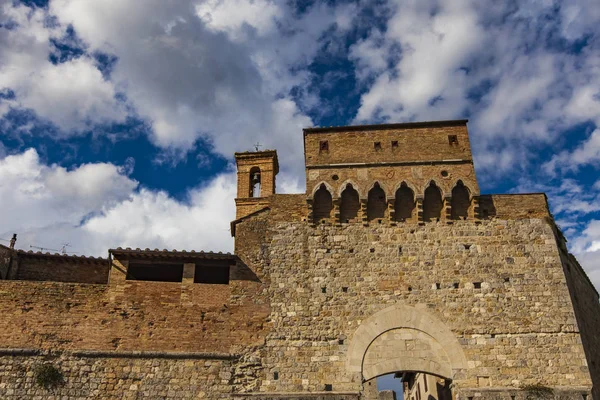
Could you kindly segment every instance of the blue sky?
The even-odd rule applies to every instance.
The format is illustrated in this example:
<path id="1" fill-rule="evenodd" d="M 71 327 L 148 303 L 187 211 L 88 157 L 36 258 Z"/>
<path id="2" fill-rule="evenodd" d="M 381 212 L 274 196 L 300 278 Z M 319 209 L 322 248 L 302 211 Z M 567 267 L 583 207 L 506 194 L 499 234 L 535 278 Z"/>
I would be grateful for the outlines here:
<path id="1" fill-rule="evenodd" d="M 178 2 L 121 0 L 78 0 L 24 1 L 0 0 L 0 205 L 4 211 L 0 238 L 7 239 L 17 231 L 21 249 L 33 245 L 57 249 L 68 242 L 74 252 L 98 255 L 115 246 L 232 250 L 227 224 L 234 216 L 235 179 L 232 152 L 248 150 L 257 142 L 280 153 L 279 192 L 303 192 L 302 127 L 468 118 L 479 183 L 483 193 L 547 192 L 556 219 L 594 283 L 600 288 L 600 61 L 600 7 L 596 0 L 527 2 L 402 0 L 344 1 L 184 0 Z"/>

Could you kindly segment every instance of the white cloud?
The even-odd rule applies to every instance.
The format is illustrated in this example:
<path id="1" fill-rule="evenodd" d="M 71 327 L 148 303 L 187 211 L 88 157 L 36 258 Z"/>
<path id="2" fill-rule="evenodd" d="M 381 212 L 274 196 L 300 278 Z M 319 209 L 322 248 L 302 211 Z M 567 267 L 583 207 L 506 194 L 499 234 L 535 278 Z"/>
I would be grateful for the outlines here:
<path id="1" fill-rule="evenodd" d="M 22 153 L 8 156 L 0 161 L 0 203 L 3 210 L 9 210 L 3 214 L 3 230 L 10 231 L 17 229 L 29 230 L 43 227 L 58 222 L 64 222 L 75 225 L 79 224 L 82 218 L 91 213 L 99 212 L 103 208 L 124 200 L 137 186 L 137 182 L 120 173 L 119 167 L 108 163 L 85 164 L 71 170 L 55 165 L 48 166 L 41 163 L 37 152 L 32 148 Z"/>
<path id="2" fill-rule="evenodd" d="M 63 36 L 64 31 L 57 27 L 48 27 L 47 20 L 48 16 L 44 10 L 38 8 L 32 11 L 29 7 L 7 3 L 0 8 L 0 22 L 11 21 L 17 25 L 12 29 L 3 29 L 3 33 L 0 37 L 0 89 L 11 89 L 15 95 L 14 100 L 5 100 L 0 113 L 0 117 L 8 112 L 8 106 L 33 110 L 42 118 L 50 121 L 62 129 L 76 133 L 92 125 L 104 122 L 123 121 L 126 115 L 122 106 L 115 98 L 115 90 L 110 82 L 105 81 L 101 73 L 90 58 L 83 57 L 55 65 L 48 60 L 51 50 L 49 39 Z"/>
<path id="3" fill-rule="evenodd" d="M 472 60 L 473 55 L 482 44 L 483 32 L 474 9 L 469 2 L 463 1 L 445 2 L 441 4 L 431 1 L 392 1 L 394 11 L 387 23 L 387 30 L 383 36 L 376 30 L 372 31 L 371 35 L 353 48 L 351 55 L 362 69 L 362 75 L 366 74 L 365 68 L 373 69 L 372 73 L 378 74 L 388 60 L 385 54 L 391 53 L 395 46 L 400 46 L 399 60 L 393 68 L 380 73 L 374 83 L 361 98 L 361 105 L 356 117 L 356 121 L 367 121 L 374 118 L 381 118 L 387 120 L 419 120 L 453 118 L 462 114 L 466 104 L 466 72 L 460 68 Z"/>
<path id="4" fill-rule="evenodd" d="M 600 291 L 600 220 L 594 219 L 589 221 L 586 227 L 582 232 L 580 236 L 576 237 L 571 246 L 573 252 L 595 286 Z"/>
<path id="5" fill-rule="evenodd" d="M 554 175 L 556 169 L 575 171 L 580 167 L 586 165 L 591 165 L 600 166 L 600 129 L 595 129 L 585 141 L 571 151 L 564 151 L 554 156 L 548 161 L 541 166 L 545 172 L 551 175 Z"/>
<path id="6" fill-rule="evenodd" d="M 252 34 L 246 28 L 250 27 L 254 29 L 258 35 L 263 36 L 277 30 L 276 21 L 283 16 L 283 11 L 274 1 L 264 0 L 208 0 L 201 3 L 196 6 L 196 12 L 203 22 L 211 29 L 217 31 L 224 31 L 228 33 L 233 40 L 243 40 L 243 36 Z"/>
<path id="7" fill-rule="evenodd" d="M 30 245 L 59 249 L 65 243 L 71 243 L 70 250 L 89 255 L 105 256 L 108 248 L 121 246 L 189 249 L 213 251 L 232 251 L 232 241 L 229 231 L 229 221 L 235 219 L 236 176 L 232 173 L 226 173 L 201 186 L 191 189 L 184 201 L 176 200 L 164 192 L 145 189 L 136 190 L 138 183 L 125 175 L 131 164 L 121 167 L 106 163 L 84 164 L 70 170 L 54 165 L 44 165 L 35 150 L 30 149 L 22 153 L 5 157 L 0 162 L 0 207 L 5 210 L 0 238 L 18 233 L 18 247 L 28 250 Z"/>

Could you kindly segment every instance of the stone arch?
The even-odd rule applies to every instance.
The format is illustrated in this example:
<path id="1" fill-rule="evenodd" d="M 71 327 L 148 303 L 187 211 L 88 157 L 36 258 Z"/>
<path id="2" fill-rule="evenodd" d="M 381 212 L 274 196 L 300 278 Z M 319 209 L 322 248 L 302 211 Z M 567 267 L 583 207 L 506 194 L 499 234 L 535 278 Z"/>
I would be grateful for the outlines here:
<path id="1" fill-rule="evenodd" d="M 313 199 L 313 222 L 318 223 L 323 220 L 327 220 L 331 218 L 331 214 L 333 207 L 333 201 L 331 193 L 323 182 L 319 187 L 314 194 Z"/>
<path id="2" fill-rule="evenodd" d="M 348 179 L 341 184 L 338 190 L 338 197 L 341 198 L 342 194 L 346 188 L 350 185 L 359 195 L 359 199 L 363 197 L 358 184 L 352 180 Z"/>
<path id="3" fill-rule="evenodd" d="M 387 212 L 387 197 L 385 192 L 378 182 L 375 182 L 371 189 L 370 189 L 368 193 L 367 206 L 367 218 L 369 221 L 384 218 Z"/>
<path id="4" fill-rule="evenodd" d="M 451 219 L 456 220 L 467 219 L 471 201 L 470 190 L 463 184 L 462 180 L 458 180 L 456 184 L 452 190 L 451 209 Z"/>
<path id="5" fill-rule="evenodd" d="M 443 204 L 442 191 L 438 185 L 432 180 L 428 186 L 425 190 L 424 194 L 423 207 L 423 221 L 426 222 L 439 220 L 443 208 Z"/>
<path id="6" fill-rule="evenodd" d="M 352 337 L 347 355 L 346 367 L 349 372 L 360 373 L 363 382 L 378 376 L 400 371 L 415 371 L 427 373 L 443 377 L 452 380 L 458 372 L 467 369 L 467 361 L 461 346 L 452 331 L 441 321 L 423 309 L 402 305 L 394 305 L 383 310 L 363 321 Z"/>
<path id="7" fill-rule="evenodd" d="M 415 199 L 414 190 L 410 188 L 406 182 L 402 182 L 395 192 L 394 212 L 395 210 L 394 219 L 397 221 L 404 221 L 412 218 L 413 212 L 415 208 L 416 204 Z"/>
<path id="8" fill-rule="evenodd" d="M 250 169 L 249 174 L 249 197 L 254 198 L 261 197 L 261 171 L 259 167 L 255 166 Z"/>
<path id="9" fill-rule="evenodd" d="M 357 219 L 360 208 L 360 204 L 359 195 L 357 191 L 352 184 L 347 184 L 345 189 L 341 192 L 340 217 L 340 222 L 353 222 Z"/>
<path id="10" fill-rule="evenodd" d="M 317 191 L 324 185 L 327 191 L 328 190 L 329 191 L 333 198 L 335 192 L 334 188 L 328 183 L 324 181 L 320 181 L 322 182 L 317 183 L 313 188 L 311 195 L 313 199 Z"/>

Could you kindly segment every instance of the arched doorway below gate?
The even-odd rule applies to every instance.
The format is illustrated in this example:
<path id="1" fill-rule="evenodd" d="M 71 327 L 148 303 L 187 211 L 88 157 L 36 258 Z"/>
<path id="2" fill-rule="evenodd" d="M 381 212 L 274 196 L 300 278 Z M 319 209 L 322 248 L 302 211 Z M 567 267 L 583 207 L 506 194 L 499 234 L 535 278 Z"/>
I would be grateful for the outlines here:
<path id="1" fill-rule="evenodd" d="M 363 390 L 362 399 L 367 400 L 452 400 L 452 395 L 450 385 L 451 381 L 442 377 L 422 372 L 412 371 L 403 371 L 379 376 L 363 383 Z"/>

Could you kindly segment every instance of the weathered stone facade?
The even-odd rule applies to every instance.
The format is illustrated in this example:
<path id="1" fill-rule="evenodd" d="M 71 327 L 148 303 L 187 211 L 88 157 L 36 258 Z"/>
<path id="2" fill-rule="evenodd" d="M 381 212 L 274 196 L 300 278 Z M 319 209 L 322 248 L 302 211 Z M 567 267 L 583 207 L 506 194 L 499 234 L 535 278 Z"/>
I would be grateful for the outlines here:
<path id="1" fill-rule="evenodd" d="M 278 159 L 273 151 L 235 154 L 238 164 L 237 218 L 231 225 L 235 241 L 235 255 L 151 250 L 112 249 L 103 271 L 83 266 L 71 274 L 66 266 L 58 276 L 43 272 L 52 262 L 48 255 L 27 256 L 2 246 L 0 265 L 4 280 L 0 281 L 0 398 L 197 398 L 346 400 L 372 398 L 373 379 L 382 374 L 417 371 L 436 375 L 449 383 L 454 399 L 600 398 L 600 310 L 598 294 L 576 260 L 566 250 L 565 241 L 551 217 L 544 194 L 480 195 L 475 176 L 465 120 L 441 122 L 334 128 L 305 129 L 307 193 L 286 195 L 274 194 Z M 47 363 L 61 372 L 63 381 L 50 390 L 37 383 L 36 368 Z M 261 194 L 255 198 L 252 184 L 260 178 Z M 54 256 L 55 263 L 63 263 L 69 257 Z"/>

